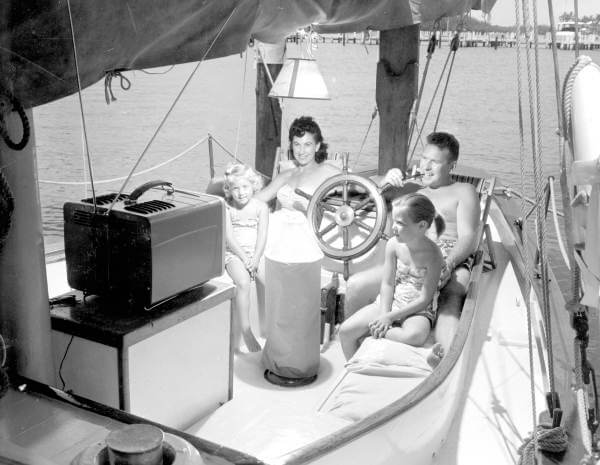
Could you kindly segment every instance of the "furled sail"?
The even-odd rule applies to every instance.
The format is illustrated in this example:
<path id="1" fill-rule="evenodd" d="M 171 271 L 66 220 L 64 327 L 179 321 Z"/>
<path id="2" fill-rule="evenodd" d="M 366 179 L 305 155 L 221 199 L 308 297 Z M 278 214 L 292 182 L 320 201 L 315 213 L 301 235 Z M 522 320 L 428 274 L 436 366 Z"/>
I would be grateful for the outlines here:
<path id="1" fill-rule="evenodd" d="M 471 8 L 489 10 L 496 0 L 298 0 L 10 0 L 3 0 L 0 4 L 0 86 L 10 91 L 28 108 L 64 97 L 78 90 L 73 41 L 76 47 L 78 68 L 82 87 L 86 87 L 102 79 L 107 71 L 149 68 L 220 57 L 242 52 L 251 38 L 274 44 L 299 28 L 312 24 L 321 32 L 342 32 L 392 29 L 461 13 Z"/>

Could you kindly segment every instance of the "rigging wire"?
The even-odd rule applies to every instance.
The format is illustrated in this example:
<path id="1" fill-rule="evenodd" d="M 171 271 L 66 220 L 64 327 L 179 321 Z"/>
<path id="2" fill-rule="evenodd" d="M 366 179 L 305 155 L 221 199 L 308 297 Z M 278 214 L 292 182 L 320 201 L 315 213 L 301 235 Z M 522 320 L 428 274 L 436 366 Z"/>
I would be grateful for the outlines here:
<path id="1" fill-rule="evenodd" d="M 238 124 L 237 126 L 235 147 L 234 151 L 236 160 L 237 159 L 239 147 L 241 124 L 243 116 L 244 100 L 246 84 L 247 67 L 248 57 L 248 53 L 246 48 L 245 53 L 245 58 L 243 62 L 243 73 L 241 90 L 239 110 Z"/>
<path id="2" fill-rule="evenodd" d="M 444 96 L 441 101 L 437 116 L 436 125 L 439 120 L 439 113 L 441 111 L 446 90 L 451 74 L 455 56 L 460 44 L 459 35 L 468 14 L 463 14 L 456 28 L 456 33 L 452 40 L 450 48 L 430 102 L 426 113 L 420 128 L 418 132 L 417 139 L 413 145 L 413 147 L 407 160 L 407 165 L 410 165 L 423 131 L 436 98 L 444 76 L 446 76 L 446 82 L 444 90 Z M 409 131 L 409 138 L 408 147 L 410 147 L 412 136 L 416 122 L 416 113 Z M 448 65 L 448 64 L 452 55 L 452 63 L 449 69 Z M 423 85 L 425 81 L 425 73 L 423 79 Z M 448 72 L 446 75 L 446 70 L 448 67 Z M 418 100 L 422 97 L 419 95 Z"/>
<path id="3" fill-rule="evenodd" d="M 82 98 L 82 90 L 76 43 L 74 29 L 70 0 L 67 0 L 67 5 L 69 17 L 71 36 L 73 47 L 73 52 L 75 64 L 78 90 L 79 108 L 80 108 L 82 128 L 85 142 L 84 147 L 90 179 L 90 185 L 92 194 L 94 213 L 96 212 L 97 204 L 94 184 L 93 179 L 93 173 L 88 141 L 87 130 Z"/>
<path id="4" fill-rule="evenodd" d="M 411 123 L 409 130 L 407 147 L 410 147 L 412 139 L 417 122 L 417 118 L 419 109 L 430 64 L 433 55 L 435 51 L 437 41 L 436 36 L 436 32 L 439 28 L 440 21 L 439 19 L 434 23 L 428 45 L 425 67 L 421 79 L 421 84 L 418 92 L 417 97 L 410 115 Z M 406 163 L 410 163 L 410 158 Z"/>
<path id="5" fill-rule="evenodd" d="M 171 163 L 182 157 L 207 140 L 209 136 L 206 136 L 199 140 L 183 151 L 171 158 L 163 162 L 157 164 L 147 169 L 137 172 L 131 176 L 134 177 L 142 175 L 155 170 Z M 90 184 L 90 181 L 64 181 L 44 180 L 42 179 L 37 182 L 48 184 L 63 185 L 86 185 Z M 105 184 L 126 179 L 126 176 L 98 181 L 95 181 L 95 184 Z"/>
<path id="6" fill-rule="evenodd" d="M 579 23 L 578 4 L 578 0 L 574 0 L 574 5 L 575 27 L 574 35 L 575 45 L 574 49 L 575 53 L 576 60 L 579 56 L 580 49 L 579 38 Z"/>
<path id="7" fill-rule="evenodd" d="M 515 12 L 516 24 L 515 28 L 516 44 L 517 92 L 517 104 L 519 128 L 519 157 L 521 174 L 520 178 L 521 186 L 521 191 L 525 194 L 525 138 L 522 96 L 523 92 L 522 85 L 522 61 L 520 49 L 521 24 L 523 23 L 521 16 L 521 10 L 519 6 L 519 0 L 515 0 Z M 532 430 L 536 432 L 537 426 L 537 418 L 535 398 L 535 385 L 533 359 L 533 344 L 531 302 L 528 296 L 524 296 L 529 303 L 526 305 L 529 354 L 530 386 L 530 397 L 532 408 Z M 528 249 L 528 241 L 522 240 L 524 249 L 525 247 L 524 259 L 528 277 L 533 275 L 533 266 L 531 262 L 531 255 Z M 521 218 L 525 218 L 525 209 L 526 211 L 524 197 L 520 203 Z M 534 448 L 537 449 L 537 435 L 533 434 L 533 441 Z M 526 224 L 524 220 L 521 228 L 525 228 Z M 523 0 L 522 7 L 525 8 L 526 6 Z M 526 289 L 531 292 L 530 286 Z"/>
<path id="8" fill-rule="evenodd" d="M 363 138 L 362 142 L 355 160 L 353 164 L 353 169 L 355 169 L 358 163 L 363 150 L 365 144 L 373 123 L 378 114 L 378 110 L 377 106 L 375 106 L 373 112 L 372 112 L 370 121 L 365 134 Z"/>
<path id="9" fill-rule="evenodd" d="M 530 48 L 526 48 L 526 60 L 528 69 L 527 78 L 529 101 L 529 112 L 534 180 L 535 199 L 538 203 L 536 214 L 536 225 L 537 243 L 539 254 L 542 291 L 542 309 L 546 326 L 546 341 L 548 348 L 548 365 L 549 381 L 551 393 L 555 392 L 554 368 L 552 348 L 552 342 L 551 321 L 549 305 L 548 272 L 547 266 L 545 214 L 540 200 L 544 197 L 543 172 L 543 165 L 541 149 L 541 106 L 539 86 L 539 47 L 537 31 L 538 27 L 537 20 L 537 0 L 532 0 L 533 33 L 534 55 L 532 60 Z M 528 8 L 523 8 L 523 15 L 527 43 L 530 43 L 529 14 Z M 532 79 L 532 71 L 535 79 Z"/>
<path id="10" fill-rule="evenodd" d="M 107 216 L 109 214 L 122 193 L 133 174 L 157 136 L 160 131 L 189 84 L 202 63 L 212 49 L 214 45 L 221 35 L 224 29 L 238 9 L 239 5 L 236 5 L 223 23 L 199 62 L 196 65 L 182 87 L 154 133 L 148 142 L 129 173 L 119 191 L 112 201 L 106 212 Z"/>
<path id="11" fill-rule="evenodd" d="M 450 65 L 449 70 L 446 77 L 446 80 L 439 106 L 436 119 L 433 130 L 435 132 L 437 129 L 443 106 L 445 99 L 446 94 L 453 68 L 456 55 L 456 51 L 458 50 L 459 46 L 459 31 L 457 31 L 452 40 L 450 47 L 452 51 L 452 59 Z"/>

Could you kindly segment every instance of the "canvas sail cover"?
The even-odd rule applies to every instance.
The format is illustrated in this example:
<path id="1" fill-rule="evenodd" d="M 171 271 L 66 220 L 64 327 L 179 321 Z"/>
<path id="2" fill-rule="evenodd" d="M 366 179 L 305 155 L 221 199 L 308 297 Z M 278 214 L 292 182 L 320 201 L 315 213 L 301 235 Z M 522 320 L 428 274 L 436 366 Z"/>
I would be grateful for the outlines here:
<path id="1" fill-rule="evenodd" d="M 313 24 L 316 30 L 327 33 L 393 29 L 443 17 L 457 15 L 471 8 L 489 11 L 496 0 L 155 0 L 1 0 L 0 5 L 0 86 L 14 93 L 27 108 L 61 98 L 77 91 L 77 76 L 73 43 L 75 39 L 79 72 L 82 88 L 101 80 L 107 71 L 141 69 L 221 57 L 243 52 L 252 38 L 269 43 L 277 43 L 298 29 Z"/>

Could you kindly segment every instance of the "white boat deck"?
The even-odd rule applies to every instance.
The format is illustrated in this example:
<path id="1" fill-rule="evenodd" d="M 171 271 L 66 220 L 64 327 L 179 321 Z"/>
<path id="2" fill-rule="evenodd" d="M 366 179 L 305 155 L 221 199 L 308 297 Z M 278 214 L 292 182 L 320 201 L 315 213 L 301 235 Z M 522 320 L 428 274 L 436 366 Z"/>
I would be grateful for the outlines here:
<path id="1" fill-rule="evenodd" d="M 478 316 L 471 331 L 476 335 L 465 361 L 465 373 L 473 373 L 462 380 L 454 394 L 458 399 L 457 409 L 447 434 L 438 450 L 422 451 L 415 456 L 429 456 L 428 462 L 413 461 L 409 463 L 470 464 L 480 463 L 501 464 L 518 463 L 517 450 L 533 427 L 530 380 L 530 361 L 527 332 L 527 309 L 507 254 L 494 234 L 498 270 L 483 274 L 480 285 L 487 290 L 497 286 L 498 292 L 483 292 Z M 233 399 L 185 431 L 199 437 L 268 459 L 269 463 L 285 463 L 281 455 L 304 447 L 328 434 L 345 431 L 353 423 L 318 410 L 321 405 L 335 388 L 344 371 L 344 361 L 338 339 L 334 338 L 321 354 L 318 379 L 310 385 L 292 388 L 273 385 L 264 379 L 260 353 L 240 353 L 235 355 L 234 370 Z M 353 443 L 316 459 L 314 463 L 365 463 L 373 452 L 364 447 L 366 437 L 359 437 Z M 413 457 L 398 434 L 398 426 L 383 425 L 370 432 L 369 436 L 378 435 L 390 449 L 381 463 L 397 463 L 398 459 Z M 64 274 L 64 262 L 48 265 L 48 279 L 54 296 L 69 291 Z M 537 346 L 534 351 L 535 395 L 538 413 L 545 408 L 543 381 L 540 374 Z M 422 425 L 414 425 L 416 430 L 436 420 L 425 415 Z M 275 443 L 278 449 L 269 449 Z"/>

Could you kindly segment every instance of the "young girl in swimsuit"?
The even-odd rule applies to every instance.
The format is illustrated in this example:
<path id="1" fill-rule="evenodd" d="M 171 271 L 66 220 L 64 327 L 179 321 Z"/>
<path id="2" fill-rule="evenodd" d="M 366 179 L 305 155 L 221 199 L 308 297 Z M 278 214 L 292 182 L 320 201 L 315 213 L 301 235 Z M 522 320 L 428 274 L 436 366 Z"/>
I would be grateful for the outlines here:
<path id="1" fill-rule="evenodd" d="M 235 164 L 228 167 L 225 174 L 224 192 L 227 203 L 226 214 L 226 245 L 225 264 L 226 270 L 236 285 L 236 295 L 234 299 L 234 340 L 235 348 L 239 350 L 240 334 L 243 338 L 248 351 L 256 352 L 261 349 L 260 345 L 251 330 L 249 318 L 251 281 L 257 278 L 262 281 L 262 276 L 258 275 L 259 264 L 265 248 L 268 224 L 268 208 L 266 203 L 254 197 L 254 194 L 262 188 L 262 180 L 258 174 L 249 167 L 241 164 Z"/>
<path id="2" fill-rule="evenodd" d="M 345 357 L 349 359 L 356 352 L 363 337 L 370 335 L 375 338 L 385 338 L 415 346 L 423 345 L 436 321 L 438 286 L 445 264 L 440 250 L 434 241 L 427 237 L 428 230 L 434 222 L 437 235 L 442 233 L 445 226 L 443 218 L 437 214 L 431 201 L 425 195 L 414 193 L 396 199 L 392 204 L 393 236 L 386 245 L 383 275 L 379 296 L 375 302 L 361 309 L 345 321 L 340 328 L 340 340 Z"/>

